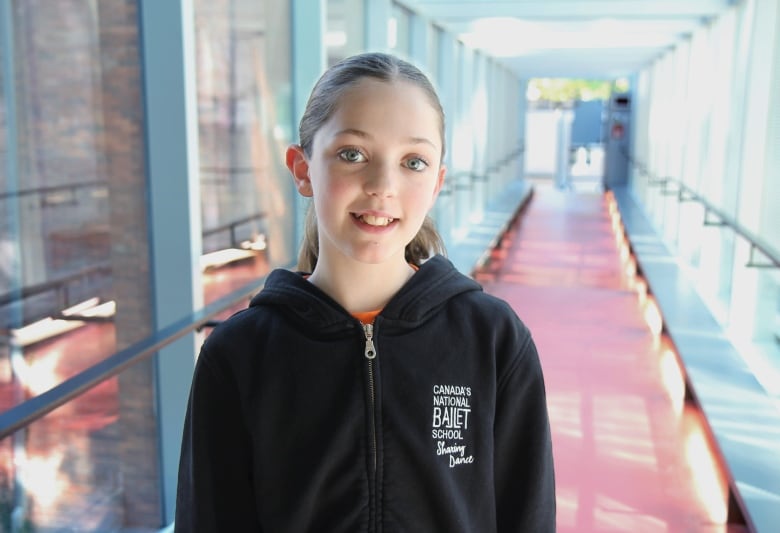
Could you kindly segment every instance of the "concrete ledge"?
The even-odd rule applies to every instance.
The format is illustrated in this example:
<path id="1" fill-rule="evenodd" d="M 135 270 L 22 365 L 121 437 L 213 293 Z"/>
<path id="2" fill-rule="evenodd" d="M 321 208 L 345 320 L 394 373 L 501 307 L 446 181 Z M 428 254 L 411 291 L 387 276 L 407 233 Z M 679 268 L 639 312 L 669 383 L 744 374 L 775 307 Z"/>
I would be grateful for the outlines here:
<path id="1" fill-rule="evenodd" d="M 730 506 L 730 521 L 736 520 L 735 514 L 740 511 L 751 530 L 760 533 L 777 532 L 780 522 L 780 414 L 772 398 L 760 384 L 713 316 L 630 192 L 626 187 L 614 187 L 613 191 L 627 236 L 641 272 L 660 309 L 664 322 L 664 327 L 675 346 L 683 364 L 690 392 L 704 414 L 731 480 L 732 495 L 738 510 Z"/>
<path id="2" fill-rule="evenodd" d="M 482 220 L 469 226 L 467 234 L 455 243 L 447 243 L 447 255 L 459 271 L 470 276 L 485 263 L 492 249 L 496 247 L 516 217 L 531 198 L 533 191 L 532 184 L 527 180 L 519 180 L 510 184 L 500 196 L 486 207 Z"/>

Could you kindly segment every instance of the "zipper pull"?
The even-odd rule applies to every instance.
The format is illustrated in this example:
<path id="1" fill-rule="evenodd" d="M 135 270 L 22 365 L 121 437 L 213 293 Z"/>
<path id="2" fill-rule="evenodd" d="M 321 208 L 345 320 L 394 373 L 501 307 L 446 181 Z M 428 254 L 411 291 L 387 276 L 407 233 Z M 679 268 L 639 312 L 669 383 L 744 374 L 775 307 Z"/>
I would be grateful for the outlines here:
<path id="1" fill-rule="evenodd" d="M 363 327 L 366 340 L 365 350 L 364 354 L 367 359 L 372 360 L 376 358 L 376 350 L 373 341 L 373 324 L 363 324 Z"/>

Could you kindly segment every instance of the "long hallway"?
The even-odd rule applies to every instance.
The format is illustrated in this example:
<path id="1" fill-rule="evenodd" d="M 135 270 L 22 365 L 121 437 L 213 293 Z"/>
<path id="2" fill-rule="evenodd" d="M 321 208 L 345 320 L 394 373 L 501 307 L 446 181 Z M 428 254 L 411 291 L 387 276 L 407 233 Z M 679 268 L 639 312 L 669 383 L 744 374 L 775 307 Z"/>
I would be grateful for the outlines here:
<path id="1" fill-rule="evenodd" d="M 486 290 L 508 300 L 535 336 L 546 378 L 556 469 L 559 532 L 688 532 L 745 531 L 741 525 L 726 525 L 728 493 L 727 484 L 698 408 L 685 400 L 685 390 L 673 346 L 660 332 L 657 315 L 618 232 L 614 228 L 609 195 L 594 191 L 558 190 L 544 182 L 536 184 L 534 196 L 483 269 L 474 274 Z"/>

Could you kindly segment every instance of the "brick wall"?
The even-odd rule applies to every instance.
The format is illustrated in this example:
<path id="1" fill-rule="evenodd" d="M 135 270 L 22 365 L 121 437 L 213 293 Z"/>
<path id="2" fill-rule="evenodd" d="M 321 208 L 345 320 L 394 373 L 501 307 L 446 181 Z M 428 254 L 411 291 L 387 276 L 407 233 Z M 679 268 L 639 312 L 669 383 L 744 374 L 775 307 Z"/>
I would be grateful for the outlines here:
<path id="1" fill-rule="evenodd" d="M 116 325 L 117 349 L 121 349 L 153 332 L 152 308 L 149 266 L 149 246 L 147 228 L 146 179 L 137 6 L 133 0 L 114 0 L 110 2 L 98 2 L 98 9 L 101 56 L 101 91 L 104 133 L 102 140 L 108 178 L 111 239 L 110 259 L 113 269 L 113 290 L 117 303 Z M 132 527 L 161 525 L 160 486 L 157 427 L 154 405 L 155 394 L 154 359 L 149 359 L 126 370 L 119 375 L 120 460 L 123 483 L 125 526 Z"/>

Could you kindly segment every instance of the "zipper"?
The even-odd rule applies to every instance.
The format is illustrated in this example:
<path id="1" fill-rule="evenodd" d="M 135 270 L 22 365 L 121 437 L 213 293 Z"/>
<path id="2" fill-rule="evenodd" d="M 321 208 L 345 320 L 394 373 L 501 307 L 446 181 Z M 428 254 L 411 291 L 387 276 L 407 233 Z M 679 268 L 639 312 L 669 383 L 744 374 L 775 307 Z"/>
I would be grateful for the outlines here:
<path id="1" fill-rule="evenodd" d="M 375 405 L 376 401 L 375 392 L 374 361 L 377 355 L 376 349 L 373 340 L 373 324 L 363 324 L 363 328 L 366 341 L 364 355 L 367 360 L 368 366 L 368 382 L 370 406 L 370 417 L 371 423 L 370 428 L 373 459 L 373 468 L 375 474 L 376 472 L 378 459 L 376 422 L 375 415 Z"/>
<path id="2" fill-rule="evenodd" d="M 367 323 L 369 324 L 363 324 L 363 327 L 366 340 L 365 351 L 365 356 L 369 361 L 373 361 L 376 357 L 376 350 L 373 341 L 373 324 Z"/>

